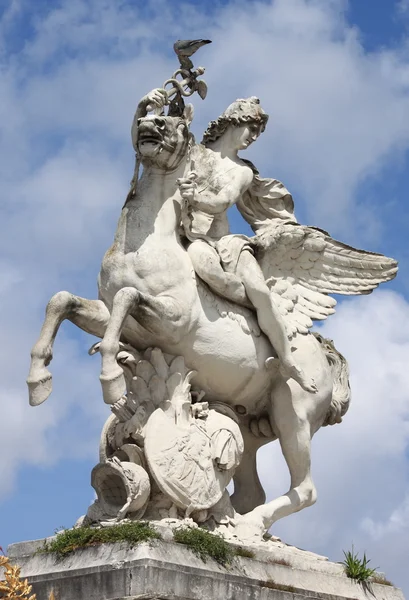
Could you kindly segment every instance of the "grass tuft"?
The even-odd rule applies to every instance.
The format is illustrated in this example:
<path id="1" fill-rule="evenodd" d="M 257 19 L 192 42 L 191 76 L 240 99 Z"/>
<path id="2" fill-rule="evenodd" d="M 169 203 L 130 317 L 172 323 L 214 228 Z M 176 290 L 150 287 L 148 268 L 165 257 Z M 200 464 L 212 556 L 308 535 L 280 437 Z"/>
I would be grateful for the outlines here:
<path id="1" fill-rule="evenodd" d="M 383 575 L 379 573 L 375 573 L 375 574 L 371 576 L 371 583 L 374 583 L 382 585 L 390 586 L 394 587 L 394 584 Z"/>
<path id="2" fill-rule="evenodd" d="M 241 547 L 236 547 L 234 551 L 235 555 L 242 557 L 249 558 L 254 558 L 255 556 L 255 552 L 249 549 Z"/>
<path id="3" fill-rule="evenodd" d="M 78 549 L 106 543 L 127 542 L 132 546 L 142 542 L 154 539 L 160 539 L 160 535 L 146 522 L 137 522 L 126 523 L 100 528 L 85 526 L 72 529 L 67 529 L 60 533 L 50 542 L 46 542 L 39 552 L 42 553 L 56 553 L 59 559 L 63 558 Z"/>
<path id="4" fill-rule="evenodd" d="M 368 582 L 369 579 L 376 575 L 376 569 L 369 568 L 368 565 L 371 559 L 367 559 L 365 552 L 363 558 L 359 558 L 358 554 L 354 552 L 354 548 L 352 545 L 352 551 L 343 552 L 345 557 L 343 563 L 346 575 L 357 582 L 362 583 Z"/>
<path id="5" fill-rule="evenodd" d="M 287 560 L 283 558 L 277 558 L 273 557 L 268 559 L 268 562 L 272 564 L 283 565 L 281 566 L 291 567 L 291 563 Z"/>
<path id="6" fill-rule="evenodd" d="M 178 543 L 183 544 L 191 548 L 193 552 L 205 562 L 210 557 L 222 565 L 225 566 L 231 562 L 235 554 L 233 548 L 222 538 L 203 529 L 197 528 L 193 529 L 180 527 L 174 530 L 174 541 Z"/>
<path id="7" fill-rule="evenodd" d="M 272 579 L 268 579 L 270 580 L 264 581 L 260 580 L 259 583 L 260 586 L 281 591 L 289 592 L 293 593 L 297 591 L 295 587 L 290 585 L 280 584 L 276 582 Z"/>

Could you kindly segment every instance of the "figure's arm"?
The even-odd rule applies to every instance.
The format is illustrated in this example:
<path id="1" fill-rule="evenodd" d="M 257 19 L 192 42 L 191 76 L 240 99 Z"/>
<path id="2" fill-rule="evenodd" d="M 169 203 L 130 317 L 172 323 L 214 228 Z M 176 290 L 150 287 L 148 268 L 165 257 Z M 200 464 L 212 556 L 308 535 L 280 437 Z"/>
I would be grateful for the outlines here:
<path id="1" fill-rule="evenodd" d="M 222 213 L 235 204 L 241 197 L 248 188 L 252 180 L 252 173 L 246 169 L 245 171 L 239 170 L 233 173 L 230 182 L 222 187 L 217 194 L 209 193 L 207 189 L 200 191 L 197 188 L 196 178 L 195 174 L 190 174 L 187 178 L 179 179 L 178 184 L 182 198 L 190 205 L 199 210 L 207 214 L 214 215 Z"/>

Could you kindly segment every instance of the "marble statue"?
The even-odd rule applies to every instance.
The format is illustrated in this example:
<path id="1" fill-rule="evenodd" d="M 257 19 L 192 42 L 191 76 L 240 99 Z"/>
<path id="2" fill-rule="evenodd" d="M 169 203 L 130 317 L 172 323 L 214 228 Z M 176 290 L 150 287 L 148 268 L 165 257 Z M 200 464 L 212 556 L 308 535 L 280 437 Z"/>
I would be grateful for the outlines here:
<path id="1" fill-rule="evenodd" d="M 217 120 L 211 122 L 201 144 L 196 143 L 189 129 L 194 108 L 183 99 L 197 92 L 203 100 L 207 90 L 201 66 L 195 70 L 189 56 L 208 40 L 183 41 L 174 46 L 182 65 L 164 85 L 141 97 L 130 132 L 136 156 L 135 171 L 113 242 L 104 256 L 98 280 L 98 300 L 90 300 L 60 291 L 49 302 L 40 336 L 33 348 L 28 382 L 31 406 L 41 404 L 51 393 L 51 373 L 46 369 L 51 360 L 53 342 L 62 321 L 66 319 L 101 340 L 89 352 L 101 354 L 101 380 L 103 399 L 113 410 L 101 434 L 100 461 L 91 474 L 97 498 L 84 519 L 89 522 L 142 518 L 153 520 L 186 519 L 242 539 L 261 538 L 275 521 L 315 503 L 316 491 L 311 475 L 311 438 L 322 426 L 340 423 L 350 401 L 347 363 L 330 341 L 311 331 L 312 323 L 334 314 L 336 301 L 329 294 L 366 294 L 396 276 L 397 264 L 393 259 L 347 246 L 320 229 L 297 223 L 292 196 L 280 181 L 261 178 L 256 168 L 238 154 L 258 139 L 269 119 L 256 98 L 235 100 Z M 261 446 L 278 438 L 291 475 L 290 491 L 267 503 L 256 469 L 256 452 Z M 253 237 L 230 234 L 226 211 L 234 203 L 255 232 Z M 230 496 L 226 489 L 232 478 L 235 492 Z"/>

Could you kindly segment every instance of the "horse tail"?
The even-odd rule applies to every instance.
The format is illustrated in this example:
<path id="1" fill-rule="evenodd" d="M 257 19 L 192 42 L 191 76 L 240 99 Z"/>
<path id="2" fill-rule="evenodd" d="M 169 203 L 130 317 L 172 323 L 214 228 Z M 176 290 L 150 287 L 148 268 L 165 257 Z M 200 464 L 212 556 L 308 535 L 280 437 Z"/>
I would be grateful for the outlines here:
<path id="1" fill-rule="evenodd" d="M 332 372 L 333 384 L 332 398 L 330 406 L 324 420 L 323 426 L 332 425 L 342 422 L 342 419 L 348 410 L 351 398 L 351 392 L 349 382 L 349 369 L 347 361 L 341 353 L 336 349 L 332 340 L 324 338 L 319 334 L 314 332 L 316 338 L 322 346 L 325 353 Z"/>

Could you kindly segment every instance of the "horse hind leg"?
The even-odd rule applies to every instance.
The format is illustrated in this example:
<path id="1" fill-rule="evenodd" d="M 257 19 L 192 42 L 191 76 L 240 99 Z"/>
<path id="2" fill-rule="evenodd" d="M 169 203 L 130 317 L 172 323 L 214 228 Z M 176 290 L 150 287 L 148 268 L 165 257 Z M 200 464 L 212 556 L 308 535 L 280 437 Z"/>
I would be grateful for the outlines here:
<path id="1" fill-rule="evenodd" d="M 291 483 L 289 491 L 285 494 L 264 505 L 257 507 L 238 522 L 237 536 L 249 537 L 262 534 L 268 530 L 274 522 L 280 519 L 314 504 L 317 498 L 316 489 L 311 476 L 311 426 L 305 409 L 302 405 L 308 402 L 307 395 L 297 384 L 288 384 L 283 383 L 275 388 L 272 415 L 275 432 L 278 436 L 283 454 L 291 475 Z M 293 402 L 296 395 L 297 401 Z"/>
<path id="2" fill-rule="evenodd" d="M 235 510 L 240 514 L 244 514 L 249 512 L 259 505 L 265 502 L 266 496 L 263 488 L 258 476 L 256 460 L 256 451 L 252 449 L 252 451 L 245 451 L 241 462 L 234 475 L 234 492 L 231 497 L 231 502 Z"/>
<path id="3" fill-rule="evenodd" d="M 109 312 L 102 300 L 90 300 L 76 296 L 66 291 L 60 291 L 52 297 L 47 306 L 45 319 L 39 337 L 32 350 L 30 370 L 27 380 L 29 391 L 29 401 L 32 406 L 37 406 L 46 400 L 52 391 L 52 376 L 47 367 L 52 359 L 53 344 L 61 323 L 65 320 L 69 320 L 83 330 L 98 337 L 103 337 L 109 318 Z"/>
<path id="4" fill-rule="evenodd" d="M 262 416 L 261 423 L 261 428 L 258 422 L 253 421 L 250 425 L 241 428 L 244 442 L 244 451 L 242 459 L 234 474 L 234 492 L 231 497 L 231 501 L 234 508 L 238 513 L 242 515 L 251 511 L 258 506 L 264 504 L 266 498 L 266 494 L 258 476 L 257 465 L 257 451 L 264 445 L 276 439 L 269 424 L 266 424 L 267 418 Z"/>

